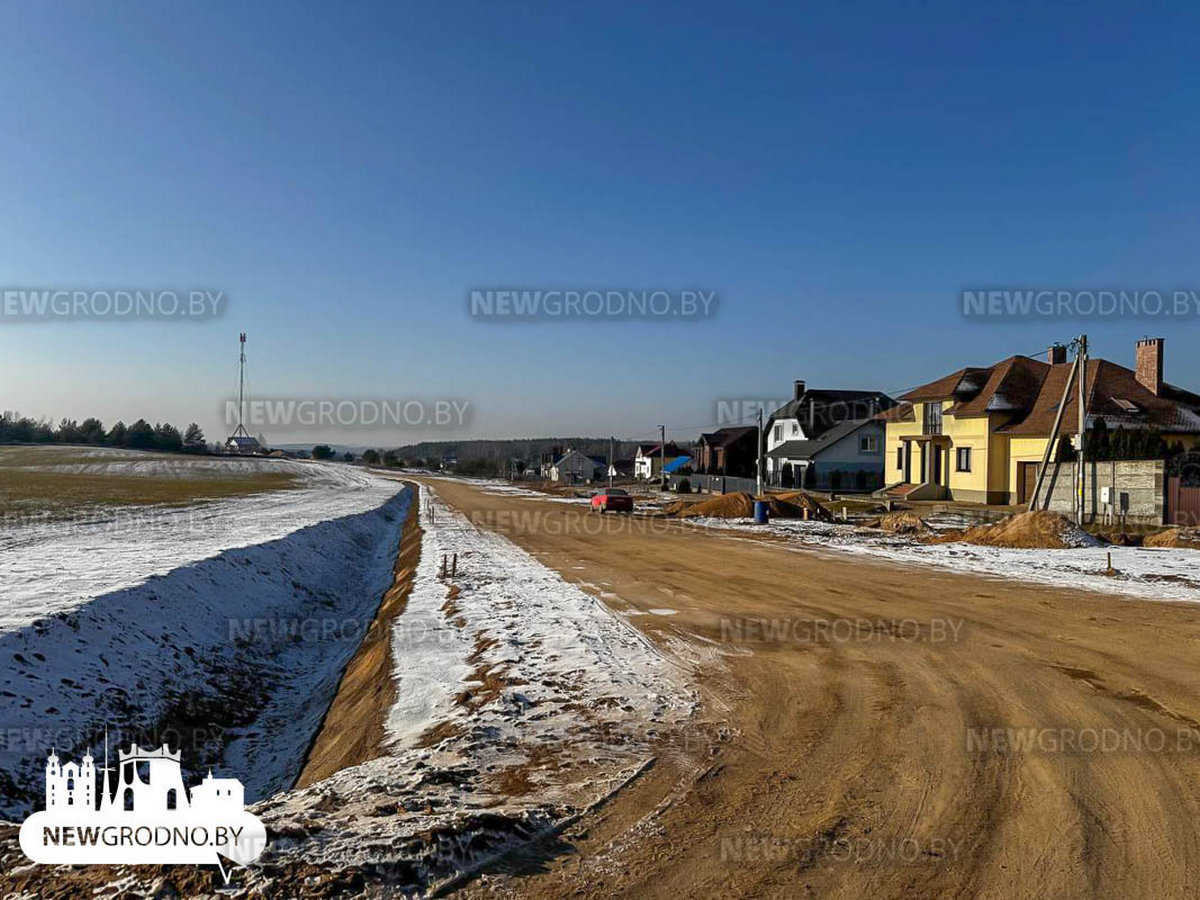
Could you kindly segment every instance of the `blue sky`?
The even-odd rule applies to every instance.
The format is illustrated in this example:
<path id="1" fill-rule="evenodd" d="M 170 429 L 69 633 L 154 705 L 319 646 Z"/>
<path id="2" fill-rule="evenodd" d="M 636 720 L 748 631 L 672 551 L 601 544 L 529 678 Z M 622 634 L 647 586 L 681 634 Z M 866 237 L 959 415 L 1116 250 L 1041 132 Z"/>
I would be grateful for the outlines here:
<path id="1" fill-rule="evenodd" d="M 472 425 L 463 432 L 268 433 L 276 441 L 322 437 L 372 445 L 435 437 L 583 434 L 649 437 L 661 421 L 686 433 L 713 422 L 718 399 L 785 397 L 795 377 L 817 386 L 899 391 L 967 364 L 984 364 L 1087 331 L 1095 354 L 1130 364 L 1136 337 L 1165 335 L 1168 380 L 1200 390 L 1195 319 L 981 322 L 962 318 L 960 292 L 973 287 L 1200 289 L 1197 76 L 1195 4 L 790 4 L 204 3 L 15 3 L 0 5 L 0 106 L 7 136 L 0 144 L 0 287 L 221 289 L 229 296 L 227 314 L 210 322 L 0 322 L 0 408 L 41 416 L 198 420 L 214 438 L 236 376 L 237 332 L 250 332 L 250 390 L 259 397 L 378 399 L 458 397 L 472 402 Z M 467 316 L 470 288 L 507 287 L 698 288 L 720 292 L 719 312 L 710 321 L 486 323 Z"/>

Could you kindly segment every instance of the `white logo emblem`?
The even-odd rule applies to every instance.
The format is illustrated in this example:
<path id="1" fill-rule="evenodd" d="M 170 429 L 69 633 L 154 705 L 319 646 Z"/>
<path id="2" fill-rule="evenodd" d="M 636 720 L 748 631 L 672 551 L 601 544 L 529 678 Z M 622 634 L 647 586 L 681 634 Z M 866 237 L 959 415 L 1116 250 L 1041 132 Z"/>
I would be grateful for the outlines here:
<path id="1" fill-rule="evenodd" d="M 80 763 L 62 762 L 53 750 L 46 761 L 46 809 L 27 818 L 20 829 L 20 847 L 33 862 L 48 864 L 217 864 L 225 877 L 221 856 L 243 866 L 260 856 L 266 845 L 265 827 L 257 817 L 244 811 L 244 788 L 238 779 L 213 777 L 211 773 L 188 793 L 182 782 L 179 752 L 171 752 L 166 744 L 151 751 L 133 744 L 128 751 L 119 751 L 114 785 L 111 781 L 106 739 L 102 784 L 97 798 L 95 762 L 89 752 Z"/>

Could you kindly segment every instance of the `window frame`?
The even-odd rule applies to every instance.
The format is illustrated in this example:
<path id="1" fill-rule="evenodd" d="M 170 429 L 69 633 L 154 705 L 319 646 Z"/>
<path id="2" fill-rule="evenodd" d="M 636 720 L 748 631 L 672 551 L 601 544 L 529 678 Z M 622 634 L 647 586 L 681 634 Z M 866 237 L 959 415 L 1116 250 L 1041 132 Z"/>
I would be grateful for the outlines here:
<path id="1" fill-rule="evenodd" d="M 972 447 L 956 447 L 956 459 L 955 472 L 971 473 L 972 469 Z M 965 467 L 963 464 L 965 458 Z"/>

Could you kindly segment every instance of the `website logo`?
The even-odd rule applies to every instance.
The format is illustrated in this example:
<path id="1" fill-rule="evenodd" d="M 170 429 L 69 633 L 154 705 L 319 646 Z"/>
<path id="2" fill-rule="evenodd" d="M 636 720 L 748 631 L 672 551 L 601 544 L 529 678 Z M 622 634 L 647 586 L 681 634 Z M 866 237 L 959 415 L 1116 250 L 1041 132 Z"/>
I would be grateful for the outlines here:
<path id="1" fill-rule="evenodd" d="M 244 787 L 238 779 L 207 776 L 189 792 L 182 782 L 179 751 L 172 752 L 166 744 L 152 751 L 132 744 L 128 751 L 119 751 L 116 769 L 109 768 L 106 739 L 104 766 L 98 769 L 89 751 L 79 763 L 61 760 L 52 749 L 46 763 L 45 809 L 30 816 L 20 828 L 20 847 L 36 863 L 56 865 L 117 864 L 216 864 L 227 882 L 229 878 L 221 858 L 244 866 L 258 858 L 266 847 L 266 830 L 261 820 L 244 810 Z M 97 775 L 103 776 L 97 794 Z"/>

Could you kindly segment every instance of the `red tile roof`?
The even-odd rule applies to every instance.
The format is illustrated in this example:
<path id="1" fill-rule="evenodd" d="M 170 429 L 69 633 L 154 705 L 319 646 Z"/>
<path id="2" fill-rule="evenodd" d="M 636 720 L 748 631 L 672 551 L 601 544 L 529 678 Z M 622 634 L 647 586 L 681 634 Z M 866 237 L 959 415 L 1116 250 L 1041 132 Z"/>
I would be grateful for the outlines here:
<path id="1" fill-rule="evenodd" d="M 965 368 L 904 394 L 902 401 L 953 401 L 944 414 L 960 417 L 1007 413 L 1012 417 L 995 431 L 1015 436 L 1048 436 L 1073 364 L 1067 363 L 1054 365 L 1018 355 L 984 368 Z M 1106 360 L 1091 359 L 1087 368 L 1089 424 L 1102 416 L 1109 428 L 1150 429 L 1176 433 L 1200 433 L 1200 396 L 1165 383 L 1158 396 L 1137 381 L 1134 371 Z M 1063 417 L 1062 434 L 1078 432 L 1078 387 L 1073 384 Z M 912 421 L 908 417 L 890 421 Z"/>

